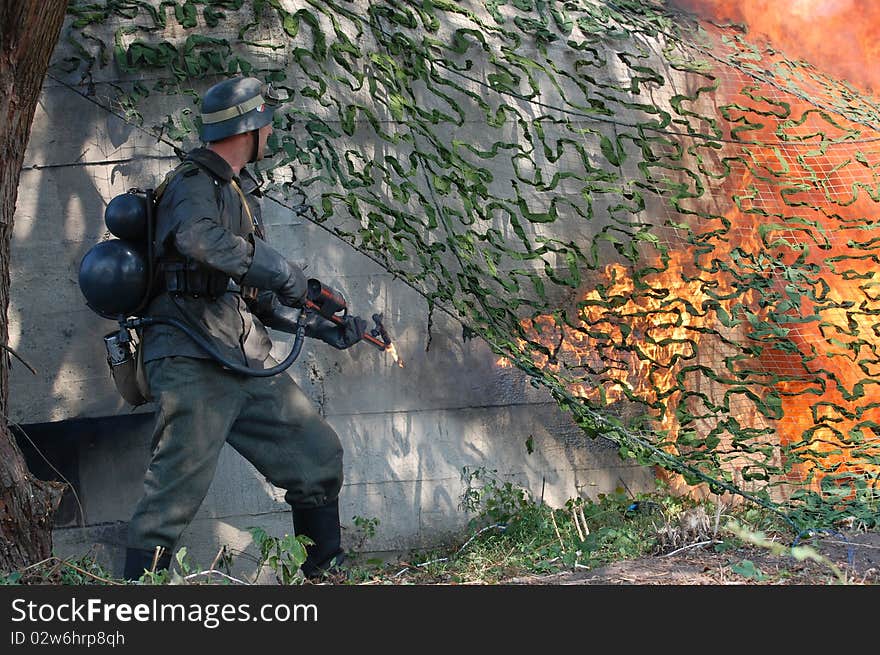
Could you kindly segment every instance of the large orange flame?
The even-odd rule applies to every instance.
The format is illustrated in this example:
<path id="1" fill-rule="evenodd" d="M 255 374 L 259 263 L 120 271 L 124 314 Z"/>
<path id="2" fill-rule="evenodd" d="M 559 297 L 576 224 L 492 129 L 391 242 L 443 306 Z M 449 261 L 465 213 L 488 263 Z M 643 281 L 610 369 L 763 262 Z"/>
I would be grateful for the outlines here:
<path id="1" fill-rule="evenodd" d="M 877 59 L 880 54 L 880 3 L 870 0 L 790 0 L 783 2 L 776 0 L 672 0 L 671 4 L 706 18 L 747 24 L 750 42 L 768 42 L 790 59 L 803 59 L 832 76 L 844 79 L 871 92 L 880 91 L 880 69 L 877 65 Z"/>
<path id="2" fill-rule="evenodd" d="M 789 190 L 800 184 L 800 192 L 781 198 L 781 187 L 759 189 L 752 204 L 769 215 L 792 218 L 793 204 L 804 229 L 780 229 L 766 232 L 763 243 L 779 243 L 778 261 L 785 264 L 796 256 L 819 271 L 814 284 L 827 284 L 818 306 L 807 296 L 799 297 L 800 310 L 792 313 L 792 323 L 780 323 L 797 352 L 763 351 L 762 360 L 768 370 L 789 375 L 775 385 L 782 397 L 783 418 L 777 429 L 781 447 L 790 446 L 798 461 L 789 477 L 809 480 L 814 491 L 828 473 L 878 474 L 855 461 L 854 452 L 878 452 L 877 437 L 871 427 L 880 419 L 880 411 L 870 399 L 874 387 L 864 384 L 880 372 L 875 315 L 878 308 L 873 276 L 877 263 L 870 253 L 873 234 L 869 229 L 879 208 L 864 190 L 858 191 L 857 184 L 875 185 L 872 172 L 864 171 L 862 179 L 854 178 L 845 163 L 864 158 L 871 146 L 846 143 L 805 153 L 803 149 L 766 147 L 752 150 L 756 168 L 777 169 L 783 162 L 790 172 Z M 880 3 L 851 0 L 797 0 L 783 4 L 769 0 L 675 0 L 677 4 L 706 17 L 745 23 L 750 42 L 766 41 L 773 50 L 782 51 L 786 57 L 803 59 L 820 71 L 872 92 L 880 89 L 880 71 L 875 63 L 880 50 Z M 765 126 L 751 133 L 753 140 L 770 144 L 778 141 L 777 125 L 763 117 L 753 121 Z M 811 104 L 787 98 L 795 117 L 810 116 Z M 860 141 L 867 142 L 880 137 L 879 133 L 862 128 Z M 775 280 L 776 289 L 784 294 L 787 288 L 781 276 Z M 808 134 L 814 114 L 803 123 L 802 134 Z M 829 126 L 816 125 L 816 134 Z"/>
<path id="3" fill-rule="evenodd" d="M 666 447 L 673 451 L 681 435 L 676 413 L 681 403 L 728 402 L 729 387 L 691 376 L 694 363 L 717 368 L 722 361 L 735 362 L 725 370 L 754 395 L 729 406 L 730 415 L 741 426 L 766 434 L 779 466 L 792 461 L 787 481 L 820 491 L 823 478 L 835 474 L 840 485 L 848 472 L 876 482 L 879 470 L 866 460 L 880 455 L 880 404 L 871 400 L 874 379 L 880 378 L 880 274 L 872 243 L 880 237 L 873 227 L 879 206 L 859 184 L 873 190 L 878 183 L 870 166 L 855 174 L 849 162 L 880 159 L 878 145 L 867 145 L 880 134 L 858 125 L 861 143 L 837 142 L 820 146 L 821 134 L 836 130 L 807 102 L 783 93 L 787 114 L 780 116 L 752 78 L 732 72 L 718 94 L 728 105 L 728 126 L 750 122 L 749 145 L 735 151 L 730 175 L 713 200 L 726 204 L 724 236 L 710 240 L 712 252 L 704 256 L 691 249 L 671 250 L 654 272 L 640 280 L 644 290 L 637 293 L 630 271 L 616 263 L 602 270 L 596 289 L 585 293 L 578 304 L 578 320 L 567 323 L 549 315 L 522 322 L 528 340 L 545 345 L 550 355 L 537 355 L 535 363 L 557 373 L 585 369 L 592 374 L 572 380 L 568 390 L 583 398 L 607 404 L 633 397 L 652 409 L 655 426 L 666 435 Z M 873 66 L 880 15 L 880 4 L 842 0 L 800 0 L 782 5 L 771 0 L 717 1 L 678 0 L 677 4 L 715 19 L 748 22 L 750 41 L 757 33 L 791 57 L 804 58 L 824 72 L 869 89 L 880 88 L 880 67 Z M 756 276 L 766 288 L 738 290 L 738 283 L 724 268 L 708 265 L 709 258 L 728 263 L 738 251 L 754 258 Z M 739 369 L 729 343 L 760 343 L 759 353 Z M 756 409 L 756 402 L 772 393 L 781 397 L 780 419 L 769 419 Z M 758 336 L 749 329 L 760 323 L 774 323 L 779 339 Z M 749 466 L 749 456 L 740 453 L 724 462 L 735 473 Z M 841 117 L 835 117 L 837 137 L 854 126 Z M 714 430 L 723 451 L 736 436 Z"/>

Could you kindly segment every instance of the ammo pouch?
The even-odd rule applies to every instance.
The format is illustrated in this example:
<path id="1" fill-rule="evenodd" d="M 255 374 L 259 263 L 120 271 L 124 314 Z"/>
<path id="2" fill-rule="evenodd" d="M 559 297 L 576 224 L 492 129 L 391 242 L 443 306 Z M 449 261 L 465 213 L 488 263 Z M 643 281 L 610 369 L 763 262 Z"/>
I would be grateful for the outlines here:
<path id="1" fill-rule="evenodd" d="M 134 347 L 135 353 L 131 352 L 133 342 L 129 334 L 127 340 L 121 336 L 121 330 L 117 330 L 104 336 L 104 341 L 107 352 L 107 361 L 116 389 L 125 401 L 134 408 L 152 400 L 148 385 L 145 378 L 140 341 Z"/>
<path id="2" fill-rule="evenodd" d="M 254 287 L 238 285 L 226 274 L 203 267 L 189 259 L 187 262 L 162 262 L 159 266 L 163 274 L 165 289 L 174 296 L 205 297 L 215 300 L 227 292 L 232 292 L 238 294 L 244 299 L 249 301 L 256 300 L 260 290 Z"/>
<path id="3" fill-rule="evenodd" d="M 216 299 L 226 293 L 230 280 L 229 276 L 221 272 L 209 269 L 191 260 L 181 261 L 161 262 L 159 267 L 163 274 L 165 289 L 174 296 L 205 297 L 212 299 Z"/>

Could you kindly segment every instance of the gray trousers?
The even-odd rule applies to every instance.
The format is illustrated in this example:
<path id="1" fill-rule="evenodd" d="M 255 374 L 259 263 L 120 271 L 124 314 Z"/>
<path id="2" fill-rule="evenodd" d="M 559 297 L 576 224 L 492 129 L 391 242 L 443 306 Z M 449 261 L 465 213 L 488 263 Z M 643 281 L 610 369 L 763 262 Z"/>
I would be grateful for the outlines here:
<path id="1" fill-rule="evenodd" d="M 222 447 L 227 442 L 249 461 L 272 484 L 286 491 L 285 500 L 295 508 L 319 507 L 338 498 L 343 478 L 342 464 L 343 450 L 337 435 L 305 394 L 286 373 L 265 377 L 250 377 L 226 371 L 212 360 L 183 357 L 169 357 L 146 363 L 146 377 L 159 408 L 153 434 L 151 459 L 144 480 L 144 494 L 136 507 L 128 529 L 128 546 L 134 548 L 174 547 L 180 535 L 194 517 L 212 482 Z"/>

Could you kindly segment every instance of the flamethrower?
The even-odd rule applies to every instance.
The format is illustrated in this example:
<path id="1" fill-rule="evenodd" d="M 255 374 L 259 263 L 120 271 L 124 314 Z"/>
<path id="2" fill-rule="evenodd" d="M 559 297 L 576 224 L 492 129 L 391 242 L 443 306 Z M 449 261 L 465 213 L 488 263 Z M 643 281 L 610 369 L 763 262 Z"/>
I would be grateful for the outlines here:
<path id="1" fill-rule="evenodd" d="M 294 344 L 286 358 L 274 367 L 258 369 L 228 359 L 207 339 L 189 325 L 173 317 L 143 315 L 152 298 L 155 275 L 155 250 L 154 237 L 155 213 L 158 196 L 154 189 L 130 189 L 127 193 L 114 197 L 105 210 L 105 223 L 115 238 L 97 244 L 87 252 L 80 263 L 79 285 L 89 307 L 101 317 L 118 321 L 118 329 L 104 336 L 104 340 L 112 377 L 122 397 L 134 407 L 148 401 L 139 381 L 136 347 L 131 331 L 158 324 L 171 325 L 185 333 L 211 357 L 230 370 L 249 376 L 268 377 L 284 371 L 296 360 L 302 349 L 308 316 L 314 312 L 338 326 L 344 326 L 347 315 L 347 303 L 340 293 L 314 279 L 308 281 L 307 298 L 296 319 Z M 363 340 L 390 354 L 399 367 L 404 367 L 378 312 L 372 315 L 374 327 L 363 335 Z"/>
<path id="2" fill-rule="evenodd" d="M 348 311 L 347 304 L 343 296 L 337 291 L 325 285 L 316 279 L 309 279 L 307 297 L 304 307 L 305 310 L 314 312 L 337 325 L 342 326 Z M 381 313 L 374 313 L 371 317 L 374 323 L 374 327 L 363 335 L 363 341 L 367 342 L 379 349 L 390 354 L 399 367 L 403 367 L 403 361 L 399 356 L 383 322 Z"/>

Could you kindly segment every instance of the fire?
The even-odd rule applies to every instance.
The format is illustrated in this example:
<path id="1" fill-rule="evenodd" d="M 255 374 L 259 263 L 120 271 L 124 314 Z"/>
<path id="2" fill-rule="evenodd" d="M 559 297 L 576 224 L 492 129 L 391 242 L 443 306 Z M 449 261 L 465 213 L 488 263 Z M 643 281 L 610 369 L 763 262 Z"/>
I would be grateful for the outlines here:
<path id="1" fill-rule="evenodd" d="M 650 273 L 635 280 L 632 269 L 614 262 L 599 272 L 593 288 L 582 293 L 575 309 L 523 320 L 524 346 L 535 364 L 567 381 L 571 394 L 602 405 L 636 402 L 647 410 L 668 451 L 717 450 L 738 486 L 745 487 L 749 468 L 762 466 L 785 472 L 784 481 L 820 492 L 824 481 L 847 487 L 849 474 L 876 488 L 880 467 L 873 463 L 880 455 L 880 402 L 873 401 L 880 378 L 880 274 L 874 242 L 880 240 L 877 202 L 869 196 L 878 184 L 871 166 L 855 167 L 852 162 L 880 161 L 880 133 L 835 116 L 833 127 L 810 103 L 764 86 L 743 74 L 731 74 L 720 87 L 718 102 L 728 103 L 728 130 L 744 121 L 751 125 L 746 144 L 728 146 L 733 168 L 725 183 L 712 190 L 711 202 L 727 203 L 722 219 L 696 221 L 690 228 L 710 248 L 698 249 L 684 241 L 647 264 Z M 822 0 L 799 0 L 784 13 L 770 0 L 735 2 L 682 0 L 676 4 L 719 18 L 749 22 L 749 36 L 759 32 L 789 56 L 803 57 L 832 75 L 842 75 L 868 89 L 880 88 L 880 71 L 873 66 L 880 15 L 880 3 Z M 729 419 L 769 450 L 742 448 L 735 431 L 724 426 Z M 685 426 L 679 421 L 682 414 L 692 417 Z"/>
<path id="2" fill-rule="evenodd" d="M 386 350 L 391 356 L 393 361 L 401 368 L 405 367 L 404 366 L 404 361 L 400 357 L 397 352 L 395 345 L 391 343 L 387 346 Z"/>
<path id="3" fill-rule="evenodd" d="M 759 358 L 767 371 L 781 376 L 774 386 L 781 399 L 781 418 L 775 427 L 780 447 L 794 463 L 787 477 L 818 492 L 825 477 L 834 475 L 845 485 L 847 473 L 876 479 L 878 468 L 864 460 L 879 453 L 878 435 L 873 429 L 880 415 L 871 395 L 878 372 L 877 294 L 876 263 L 871 252 L 878 204 L 857 186 L 874 187 L 873 173 L 862 169 L 856 174 L 847 162 L 877 160 L 877 147 L 870 144 L 880 133 L 839 120 L 840 136 L 849 128 L 863 143 L 842 142 L 820 148 L 819 138 L 798 147 L 777 146 L 780 124 L 761 115 L 752 122 L 764 125 L 749 137 L 768 146 L 752 149 L 753 169 L 779 170 L 781 164 L 789 171 L 784 183 L 757 185 L 744 174 L 739 191 L 758 188 L 742 209 L 759 211 L 781 225 L 765 232 L 763 242 L 777 244 L 771 253 L 780 268 L 771 279 L 782 308 L 788 292 L 798 293 L 797 301 L 774 317 L 792 348 L 785 352 L 766 347 Z M 802 0 L 792 3 L 788 12 L 778 12 L 768 1 L 691 3 L 719 18 L 745 21 L 750 41 L 763 37 L 788 57 L 802 57 L 819 70 L 870 90 L 880 88 L 880 75 L 873 64 L 876 55 L 880 8 L 876 3 L 821 0 Z M 803 119 L 799 134 L 829 132 L 829 123 L 818 121 L 814 105 L 786 96 L 792 119 Z M 731 231 L 733 240 L 755 230 L 735 215 L 732 223 L 745 229 Z M 812 279 L 786 280 L 784 276 L 791 269 L 801 274 L 811 268 L 817 272 Z M 732 99 L 741 106 L 756 106 L 740 96 Z M 744 78 L 741 85 L 755 84 Z"/>
<path id="4" fill-rule="evenodd" d="M 780 50 L 790 59 L 803 59 L 834 77 L 845 79 L 871 92 L 880 91 L 880 71 L 875 64 L 880 53 L 880 3 L 861 0 L 790 0 L 783 5 L 777 0 L 673 0 L 672 4 L 706 18 L 744 23 L 748 26 L 748 39 L 753 42 L 769 42 L 773 48 Z"/>

